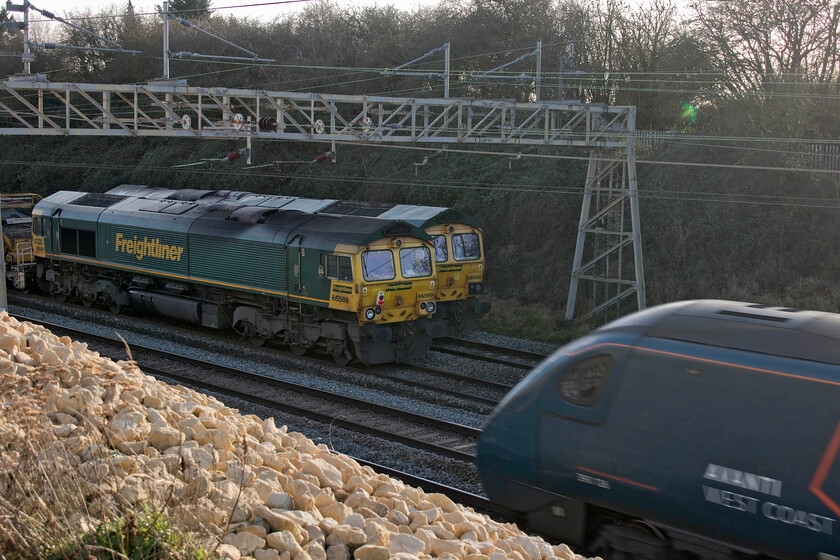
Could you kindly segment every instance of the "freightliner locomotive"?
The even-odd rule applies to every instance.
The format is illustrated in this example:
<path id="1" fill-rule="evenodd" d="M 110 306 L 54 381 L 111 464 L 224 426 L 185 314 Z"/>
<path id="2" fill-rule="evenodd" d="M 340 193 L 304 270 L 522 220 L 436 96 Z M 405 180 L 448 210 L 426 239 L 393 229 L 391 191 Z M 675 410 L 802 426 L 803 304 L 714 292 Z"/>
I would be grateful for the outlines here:
<path id="1" fill-rule="evenodd" d="M 371 203 L 257 194 L 242 191 L 176 190 L 137 185 L 121 185 L 107 192 L 115 195 L 162 199 L 187 200 L 202 204 L 217 204 L 221 203 L 290 209 L 322 214 L 364 216 L 405 221 L 426 231 L 432 237 L 438 281 L 436 318 L 445 326 L 445 335 L 450 336 L 467 334 L 475 328 L 478 317 L 490 311 L 490 303 L 482 298 L 486 268 L 481 227 L 476 220 L 451 208 L 383 203 Z"/>
<path id="2" fill-rule="evenodd" d="M 622 318 L 553 353 L 505 397 L 489 419 L 478 443 L 478 467 L 490 499 L 519 512 L 532 528 L 605 558 L 659 559 L 698 558 L 721 560 L 766 557 L 805 560 L 836 560 L 840 555 L 840 315 L 725 301 L 690 301 L 660 306 Z"/>
<path id="3" fill-rule="evenodd" d="M 200 204 L 190 200 L 150 199 L 107 194 L 61 191 L 41 200 L 33 210 L 33 245 L 37 262 L 33 274 L 41 289 L 60 298 L 74 297 L 87 305 L 100 304 L 117 311 L 129 307 L 140 312 L 156 313 L 220 329 L 231 327 L 255 344 L 278 338 L 300 354 L 312 350 L 330 355 L 340 364 L 356 359 L 371 365 L 424 355 L 433 336 L 442 336 L 445 327 L 435 319 L 437 282 L 431 238 L 421 229 L 397 220 L 315 214 L 266 206 L 249 206 L 232 203 Z"/>

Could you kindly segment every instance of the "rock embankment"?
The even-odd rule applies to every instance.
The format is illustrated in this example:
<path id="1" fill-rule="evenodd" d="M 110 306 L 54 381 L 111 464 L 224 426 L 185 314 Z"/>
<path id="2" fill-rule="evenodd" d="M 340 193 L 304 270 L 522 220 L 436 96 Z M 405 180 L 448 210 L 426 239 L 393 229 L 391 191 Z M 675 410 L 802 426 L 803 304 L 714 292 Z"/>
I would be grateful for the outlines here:
<path id="1" fill-rule="evenodd" d="M 20 486 L 22 471 L 33 470 L 31 458 L 36 460 L 35 470 L 51 473 L 32 500 L 55 500 L 57 479 L 67 477 L 85 498 L 84 511 L 64 511 L 63 518 L 85 530 L 91 525 L 89 517 L 99 512 L 124 512 L 132 508 L 168 512 L 188 507 L 190 524 L 181 527 L 198 534 L 198 541 L 218 557 L 263 560 L 413 560 L 434 557 L 455 560 L 579 560 L 566 545 L 554 546 L 520 531 L 515 525 L 499 523 L 440 494 L 430 494 L 368 468 L 268 419 L 242 415 L 212 397 L 147 376 L 131 361 L 114 362 L 88 350 L 85 344 L 54 335 L 40 325 L 20 322 L 0 311 L 0 389 L 3 405 L 0 414 L 0 496 Z M 17 530 L 0 526 L 0 539 L 14 540 Z"/>

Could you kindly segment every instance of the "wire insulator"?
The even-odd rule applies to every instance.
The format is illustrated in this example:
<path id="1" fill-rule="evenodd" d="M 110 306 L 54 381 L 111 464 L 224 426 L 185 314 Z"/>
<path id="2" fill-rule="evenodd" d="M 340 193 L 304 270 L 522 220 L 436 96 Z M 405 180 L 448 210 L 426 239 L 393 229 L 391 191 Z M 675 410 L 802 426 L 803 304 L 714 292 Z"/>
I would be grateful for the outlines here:
<path id="1" fill-rule="evenodd" d="M 228 161 L 232 161 L 240 158 L 242 155 L 239 150 L 228 154 L 225 159 Z"/>
<path id="2" fill-rule="evenodd" d="M 273 117 L 261 117 L 258 122 L 259 129 L 265 131 L 276 131 L 277 127 L 277 119 Z"/>
<path id="3" fill-rule="evenodd" d="M 327 153 L 321 154 L 316 157 L 313 161 L 315 163 L 320 163 L 324 161 L 329 158 L 330 153 L 328 151 Z"/>

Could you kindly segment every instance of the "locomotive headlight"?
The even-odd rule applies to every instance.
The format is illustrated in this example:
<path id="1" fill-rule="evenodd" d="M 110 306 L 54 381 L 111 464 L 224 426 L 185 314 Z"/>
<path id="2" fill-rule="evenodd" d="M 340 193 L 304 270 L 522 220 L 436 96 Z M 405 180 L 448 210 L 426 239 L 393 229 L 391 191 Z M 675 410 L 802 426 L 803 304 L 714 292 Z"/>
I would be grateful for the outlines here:
<path id="1" fill-rule="evenodd" d="M 365 318 L 369 321 L 374 319 L 376 314 L 374 310 L 375 309 L 370 308 L 365 311 Z"/>
<path id="2" fill-rule="evenodd" d="M 430 314 L 434 313 L 436 306 L 434 302 L 430 301 L 426 303 L 426 311 Z"/>
<path id="3" fill-rule="evenodd" d="M 426 308 L 426 304 L 425 302 L 421 302 L 420 305 L 420 309 L 425 310 Z"/>

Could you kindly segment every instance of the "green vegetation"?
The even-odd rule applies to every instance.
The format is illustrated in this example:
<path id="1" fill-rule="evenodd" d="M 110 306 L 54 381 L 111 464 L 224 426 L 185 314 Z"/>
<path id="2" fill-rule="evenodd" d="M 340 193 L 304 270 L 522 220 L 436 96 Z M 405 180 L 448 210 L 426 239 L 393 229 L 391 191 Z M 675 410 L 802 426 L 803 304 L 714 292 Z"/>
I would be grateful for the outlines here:
<path id="1" fill-rule="evenodd" d="M 187 546 L 181 536 L 173 530 L 167 519 L 158 512 L 145 511 L 140 515 L 130 509 L 120 517 L 73 538 L 68 537 L 69 542 L 54 550 L 50 551 L 43 556 L 47 560 L 62 560 L 70 558 L 94 558 L 106 560 L 128 559 L 133 560 L 161 560 L 165 559 L 194 560 L 204 560 L 211 557 L 203 548 Z"/>
<path id="2" fill-rule="evenodd" d="M 132 459 L 97 443 L 88 447 L 93 460 L 82 465 L 73 447 L 86 438 L 79 437 L 56 441 L 52 435 L 53 427 L 45 416 L 27 406 L 18 410 L 7 409 L 0 420 L 12 418 L 28 428 L 27 439 L 16 439 L 6 433 L 0 462 L 0 557 L 9 560 L 27 560 L 33 558 L 48 560 L 81 560 L 85 559 L 130 560 L 207 560 L 212 556 L 209 552 L 218 541 L 216 537 L 219 529 L 197 523 L 194 500 L 175 499 L 171 492 L 160 499 L 131 500 L 122 477 L 116 473 L 121 461 Z"/>
<path id="3" fill-rule="evenodd" d="M 699 1 L 681 13 L 670 0 L 654 0 L 633 8 L 617 0 L 443 0 L 438 6 L 407 13 L 388 7 L 349 7 L 327 2 L 309 3 L 299 15 L 267 23 L 211 14 L 200 25 L 278 63 L 263 66 L 173 61 L 173 76 L 186 78 L 193 86 L 232 86 L 282 90 L 410 96 L 441 96 L 442 82 L 426 77 L 382 76 L 378 70 L 396 67 L 451 40 L 454 96 L 527 100 L 535 91 L 521 82 L 478 80 L 471 75 L 513 60 L 543 41 L 543 98 L 556 98 L 557 70 L 569 39 L 575 42 L 573 62 L 565 66 L 563 98 L 638 107 L 637 129 L 669 131 L 668 139 L 637 151 L 648 305 L 689 298 L 726 298 L 833 311 L 840 311 L 839 260 L 840 182 L 824 169 L 840 163 L 812 153 L 813 145 L 837 147 L 840 59 L 836 46 L 839 13 L 828 0 Z M 331 145 L 256 142 L 253 163 L 286 162 L 249 171 L 242 161 L 173 167 L 217 159 L 243 146 L 234 142 L 154 139 L 4 138 L 0 182 L 3 190 L 49 193 L 61 189 L 105 190 L 124 182 L 178 188 L 231 189 L 293 195 L 454 206 L 483 221 L 488 259 L 488 285 L 495 309 L 482 323 L 483 328 L 560 342 L 570 335 L 562 322 L 587 164 L 584 153 L 539 149 L 535 154 L 556 159 L 496 156 L 447 150 L 415 171 L 415 165 L 434 152 L 427 147 L 337 146 L 336 163 L 309 163 Z M 142 82 L 160 76 L 160 19 L 136 15 L 130 6 L 85 23 L 96 32 L 146 54 L 136 56 L 78 51 L 39 52 L 34 71 L 49 73 L 51 81 Z M 206 37 L 174 25 L 172 50 L 239 55 Z M 62 29 L 61 43 L 84 44 L 90 37 Z M 4 35 L 0 39 L 7 52 L 19 48 L 20 35 Z M 18 61 L 0 59 L 0 72 L 18 72 Z M 512 67 L 514 73 L 533 72 L 533 60 Z M 417 67 L 440 71 L 442 56 Z M 517 156 L 518 149 L 497 150 Z"/>

